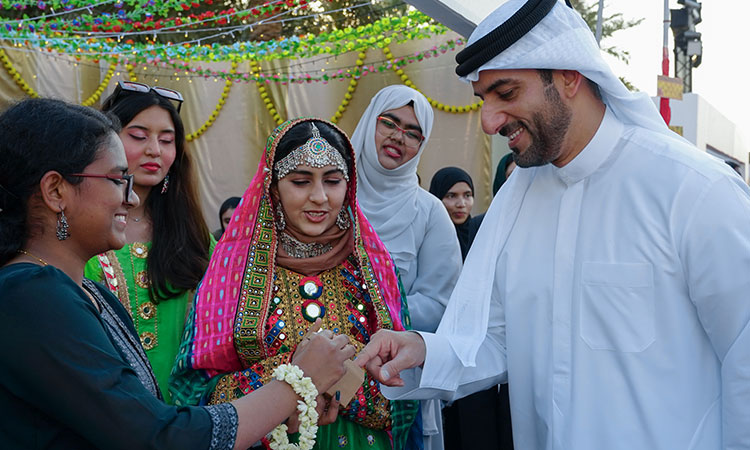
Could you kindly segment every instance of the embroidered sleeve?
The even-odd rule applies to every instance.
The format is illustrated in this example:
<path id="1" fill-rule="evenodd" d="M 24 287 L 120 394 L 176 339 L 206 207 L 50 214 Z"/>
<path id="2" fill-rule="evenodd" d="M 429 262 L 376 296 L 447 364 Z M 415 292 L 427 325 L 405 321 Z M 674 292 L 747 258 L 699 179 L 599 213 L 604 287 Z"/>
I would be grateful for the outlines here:
<path id="1" fill-rule="evenodd" d="M 210 450 L 231 450 L 234 446 L 237 435 L 238 423 L 238 416 L 235 407 L 230 403 L 224 403 L 224 404 L 208 406 L 205 407 L 211 418 L 212 424 L 212 435 L 211 439 Z"/>
<path id="2" fill-rule="evenodd" d="M 242 397 L 261 387 L 272 379 L 272 374 L 275 368 L 282 364 L 289 363 L 293 352 L 286 352 L 263 360 L 254 364 L 247 369 L 230 373 L 219 375 L 213 391 L 210 395 L 209 404 L 213 404 L 229 402 Z"/>

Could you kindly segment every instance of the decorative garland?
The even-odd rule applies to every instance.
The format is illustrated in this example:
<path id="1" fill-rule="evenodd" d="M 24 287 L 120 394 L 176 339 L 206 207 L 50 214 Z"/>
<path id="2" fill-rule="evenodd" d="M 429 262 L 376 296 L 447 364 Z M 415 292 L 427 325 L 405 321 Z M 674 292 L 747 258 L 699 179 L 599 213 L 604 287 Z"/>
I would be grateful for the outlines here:
<path id="1" fill-rule="evenodd" d="M 216 120 L 225 103 L 233 84 L 233 81 L 227 79 L 221 95 L 213 111 L 210 115 L 206 122 L 195 131 L 186 135 L 186 139 L 189 143 L 201 136 Z M 234 60 L 231 64 L 230 73 L 235 73 L 238 63 Z"/>
<path id="2" fill-rule="evenodd" d="M 132 82 L 137 82 L 137 76 L 135 72 L 135 68 L 132 64 L 128 63 L 127 65 L 126 63 L 126 69 L 128 73 L 129 80 Z"/>
<path id="3" fill-rule="evenodd" d="M 15 82 L 29 97 L 34 98 L 38 98 L 39 96 L 34 90 L 23 78 L 19 72 L 15 69 L 4 50 L 0 47 L 0 60 L 5 68 L 8 74 L 12 77 Z"/>
<path id="4" fill-rule="evenodd" d="M 4 21 L 7 34 L 25 32 L 46 34 L 63 33 L 70 35 L 85 33 L 96 34 L 110 33 L 125 34 L 143 31 L 155 31 L 163 29 L 168 32 L 178 32 L 177 28 L 187 27 L 194 30 L 201 24 L 214 22 L 219 25 L 226 25 L 232 22 L 243 24 L 250 20 L 268 18 L 281 12 L 282 8 L 291 9 L 307 7 L 307 0 L 296 0 L 272 1 L 243 10 L 229 9 L 218 11 L 207 11 L 197 14 L 193 13 L 182 17 L 182 12 L 201 6 L 197 1 L 184 2 L 176 1 L 167 2 L 150 0 L 127 11 L 122 8 L 122 3 L 114 2 L 117 11 L 114 15 L 104 12 L 99 15 L 91 14 L 91 7 L 83 7 L 79 9 L 89 12 L 72 19 L 63 19 L 54 14 L 51 19 L 46 16 Z M 170 10 L 178 12 L 179 16 L 167 17 Z M 205 4 L 212 5 L 214 0 L 202 0 Z M 155 15 L 165 17 L 154 20 Z"/>
<path id="5" fill-rule="evenodd" d="M 111 79 L 115 72 L 117 65 L 116 63 L 112 63 L 109 68 L 104 78 L 99 86 L 91 96 L 82 102 L 82 106 L 91 106 L 97 102 L 108 85 Z"/>
<path id="6" fill-rule="evenodd" d="M 120 55 L 127 56 L 133 63 L 144 63 L 186 61 L 197 61 L 264 60 L 305 58 L 321 55 L 337 56 L 353 51 L 363 51 L 375 47 L 381 48 L 395 42 L 426 38 L 445 33 L 448 29 L 441 25 L 425 25 L 431 21 L 429 17 L 417 11 L 410 11 L 404 17 L 382 18 L 373 23 L 355 28 L 349 27 L 317 35 L 295 36 L 278 40 L 236 42 L 230 45 L 214 44 L 200 45 L 200 39 L 193 42 L 160 45 L 140 43 L 127 39 L 124 43 L 115 38 L 99 39 L 63 39 L 56 35 L 41 35 L 13 30 L 10 34 L 0 29 L 0 39 L 4 38 L 18 45 L 22 42 L 36 47 L 95 60 L 105 59 L 114 63 Z M 231 33 L 231 31 L 222 31 L 217 36 Z"/>
<path id="7" fill-rule="evenodd" d="M 425 97 L 433 107 L 446 112 L 454 113 L 461 113 L 475 111 L 481 107 L 483 103 L 483 100 L 464 106 L 456 106 L 444 104 L 437 101 L 429 97 Z M 391 61 L 393 70 L 398 74 L 405 85 L 414 89 L 421 93 L 422 92 L 409 78 L 404 72 L 403 69 L 398 68 L 393 62 L 393 55 L 388 47 L 383 48 L 383 52 L 386 58 Z"/>
<path id="8" fill-rule="evenodd" d="M 270 96 L 262 82 L 256 80 L 256 85 L 258 89 L 260 96 L 264 103 L 266 108 L 273 119 L 277 124 L 277 125 L 281 125 L 285 120 L 281 117 Z M 257 75 L 260 71 L 260 67 L 258 63 L 254 61 L 251 61 L 251 69 L 253 73 Z"/>
<path id="9" fill-rule="evenodd" d="M 394 70 L 404 84 L 422 92 L 409 78 L 402 69 L 405 65 L 434 56 L 438 56 L 438 50 L 442 53 L 455 49 L 455 45 L 463 45 L 462 40 L 455 44 L 450 40 L 447 45 L 433 48 L 407 57 L 394 58 L 389 47 L 383 47 L 383 52 L 388 62 L 378 67 L 377 71 L 382 72 L 388 68 Z M 358 85 L 358 79 L 366 74 L 375 72 L 373 65 L 369 68 L 364 65 L 365 52 L 359 52 L 354 74 L 349 72 L 343 77 L 343 69 L 338 70 L 337 76 L 316 80 L 326 83 L 331 79 L 339 79 L 350 78 L 347 92 L 330 120 L 335 124 L 342 118 Z M 207 129 L 213 125 L 227 100 L 234 80 L 236 80 L 238 63 L 235 59 L 231 64 L 230 72 L 212 71 L 211 74 L 224 79 L 225 85 L 217 104 L 207 120 L 195 131 L 186 135 L 186 140 L 191 143 L 205 133 Z M 252 60 L 250 76 L 255 82 L 262 100 L 273 120 L 279 125 L 284 122 L 265 85 L 274 82 L 289 83 L 280 80 L 278 75 L 267 77 L 260 73 L 260 65 Z M 0 47 L 0 60 L 17 85 L 30 97 L 39 97 L 13 66 L 4 50 Z M 426 97 L 432 106 L 443 111 L 453 113 L 461 113 L 478 110 L 482 106 L 482 101 L 463 106 L 446 105 L 430 97 Z M 109 68 L 102 82 L 92 95 L 81 104 L 91 106 L 98 101 L 115 72 L 117 63 L 113 63 Z M 130 81 L 137 81 L 135 67 L 131 62 L 125 65 Z M 302 77 L 294 82 L 300 83 L 313 81 L 311 77 Z M 211 75 L 203 75 L 207 78 Z"/>
<path id="10" fill-rule="evenodd" d="M 347 88 L 347 92 L 341 102 L 336 112 L 331 119 L 332 123 L 336 124 L 343 114 L 348 106 L 353 94 L 355 91 L 358 84 L 358 80 L 356 78 L 352 78 L 349 83 L 349 87 Z M 356 63 L 357 69 L 361 68 L 364 64 L 364 60 L 366 56 L 366 53 L 360 52 L 357 59 Z"/>
<path id="11" fill-rule="evenodd" d="M 85 9 L 112 4 L 115 8 L 120 9 L 127 5 L 137 8 L 146 8 L 157 5 L 156 0 L 107 0 L 101 1 L 93 0 L 55 0 L 37 1 L 1 0 L 0 4 L 4 10 L 12 10 L 22 11 L 35 7 L 40 11 L 53 10 L 63 10 L 69 12 L 74 9 Z M 191 0 L 187 2 L 179 0 L 159 0 L 158 5 L 158 9 L 173 9 L 177 11 L 190 8 L 185 5 L 199 6 L 198 0 Z M 202 0 L 207 4 L 212 4 L 214 0 Z"/>
<path id="12" fill-rule="evenodd" d="M 300 412 L 299 445 L 290 444 L 286 432 L 288 428 L 285 424 L 278 425 L 271 433 L 270 447 L 274 450 L 310 450 L 314 446 L 316 434 L 318 429 L 317 422 L 319 416 L 316 409 L 318 391 L 310 378 L 305 376 L 303 372 L 298 366 L 290 364 L 282 364 L 274 370 L 273 377 L 290 385 L 293 389 L 303 400 L 298 400 L 297 410 Z"/>
<path id="13" fill-rule="evenodd" d="M 463 46 L 466 42 L 459 38 L 455 40 L 449 40 L 442 44 L 436 45 L 431 48 L 413 54 L 395 58 L 391 61 L 387 60 L 366 65 L 356 65 L 349 68 L 341 68 L 332 73 L 316 71 L 312 73 L 281 73 L 265 74 L 261 72 L 235 72 L 233 81 L 250 82 L 279 83 L 283 85 L 295 83 L 299 84 L 315 82 L 326 83 L 333 80 L 358 79 L 372 73 L 381 73 L 392 68 L 394 64 L 399 68 L 431 58 L 440 56 L 449 51 L 455 51 L 459 46 Z M 210 77 L 228 79 L 230 75 L 225 71 L 218 71 L 200 66 L 193 67 L 186 61 L 173 61 L 158 63 L 154 61 L 150 64 L 156 67 L 171 67 L 175 72 L 173 76 L 177 76 L 177 72 L 188 72 L 190 76 L 201 77 Z"/>
<path id="14" fill-rule="evenodd" d="M 279 73 L 267 74 L 260 72 L 238 72 L 230 73 L 224 70 L 214 70 L 200 66 L 191 66 L 187 61 L 153 62 L 149 63 L 158 70 L 170 68 L 174 71 L 172 75 L 161 74 L 161 76 L 180 77 L 179 72 L 186 72 L 185 77 L 216 78 L 226 80 L 230 79 L 236 82 L 246 82 L 278 83 L 285 85 L 294 83 L 299 84 L 315 82 L 321 82 L 325 85 L 328 81 L 357 79 L 373 73 L 381 73 L 391 69 L 394 65 L 399 68 L 445 54 L 449 51 L 454 51 L 459 47 L 466 44 L 461 38 L 454 40 L 450 40 L 426 50 L 388 60 L 372 63 L 368 65 L 358 65 L 341 68 L 331 73 L 317 71 L 310 73 Z M 41 55 L 48 55 L 44 51 Z M 99 61 L 94 61 L 98 65 Z"/>

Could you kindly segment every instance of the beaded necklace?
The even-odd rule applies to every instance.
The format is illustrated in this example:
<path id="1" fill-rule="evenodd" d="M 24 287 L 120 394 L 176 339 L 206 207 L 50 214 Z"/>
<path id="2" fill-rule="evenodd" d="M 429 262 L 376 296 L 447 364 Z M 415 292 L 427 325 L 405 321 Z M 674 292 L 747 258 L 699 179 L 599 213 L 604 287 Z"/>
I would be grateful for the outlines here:
<path id="1" fill-rule="evenodd" d="M 25 250 L 21 249 L 17 250 L 17 253 L 25 255 L 35 259 L 40 262 L 43 266 L 48 266 L 49 264 L 44 260 L 43 259 L 36 256 Z"/>
<path id="2" fill-rule="evenodd" d="M 293 258 L 309 258 L 323 255 L 334 248 L 328 243 L 324 244 L 315 242 L 307 243 L 303 243 L 287 233 L 283 232 L 279 234 L 279 242 L 283 249 Z"/>

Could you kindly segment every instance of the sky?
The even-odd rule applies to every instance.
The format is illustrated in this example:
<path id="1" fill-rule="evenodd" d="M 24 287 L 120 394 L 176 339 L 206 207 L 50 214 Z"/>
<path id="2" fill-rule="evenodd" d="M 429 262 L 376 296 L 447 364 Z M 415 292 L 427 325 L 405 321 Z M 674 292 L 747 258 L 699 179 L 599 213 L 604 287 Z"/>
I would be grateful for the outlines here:
<path id="1" fill-rule="evenodd" d="M 750 35 L 746 34 L 750 28 L 750 0 L 703 0 L 702 5 L 702 22 L 696 26 L 696 31 L 702 32 L 703 56 L 701 65 L 693 70 L 693 92 L 701 96 L 735 124 L 742 135 L 744 146 L 750 150 L 750 90 L 747 85 L 750 74 L 750 50 L 747 45 L 750 41 Z M 624 77 L 638 88 L 652 96 L 656 95 L 656 78 L 661 72 L 663 37 L 664 0 L 605 0 L 605 16 L 620 12 L 627 18 L 645 18 L 641 24 L 629 30 L 620 31 L 603 43 L 628 50 L 631 55 L 630 63 L 626 65 L 611 58 L 606 59 L 617 75 Z M 669 36 L 670 76 L 674 76 L 673 37 L 670 30 Z M 669 0 L 669 8 L 678 9 L 682 7 L 675 0 Z"/>

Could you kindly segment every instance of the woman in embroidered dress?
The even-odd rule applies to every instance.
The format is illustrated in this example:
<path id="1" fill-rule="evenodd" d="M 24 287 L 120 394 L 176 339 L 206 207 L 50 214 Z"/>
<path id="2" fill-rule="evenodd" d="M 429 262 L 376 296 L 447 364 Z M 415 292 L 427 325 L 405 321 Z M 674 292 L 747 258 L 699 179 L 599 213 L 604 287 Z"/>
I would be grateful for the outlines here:
<path id="1" fill-rule="evenodd" d="M 204 273 L 215 241 L 211 237 L 200 209 L 190 154 L 186 150 L 184 127 L 178 112 L 183 98 L 178 92 L 131 82 L 120 82 L 113 93 L 104 103 L 102 109 L 116 115 L 124 127 L 120 135 L 128 160 L 129 171 L 134 177 L 134 188 L 142 203 L 131 211 L 126 229 L 127 243 L 122 249 L 110 251 L 91 259 L 85 268 L 86 278 L 104 282 L 130 313 L 143 346 L 156 374 L 158 383 L 167 402 L 172 403 L 166 386 L 178 350 L 187 311 L 193 292 Z"/>
<path id="2" fill-rule="evenodd" d="M 318 119 L 300 118 L 283 123 L 271 134 L 257 171 L 214 253 L 205 277 L 199 288 L 181 349 L 171 390 L 177 404 L 217 404 L 245 395 L 264 385 L 274 367 L 286 362 L 311 323 L 321 317 L 325 329 L 348 336 L 358 349 L 363 348 L 373 333 L 382 328 L 404 329 L 408 322 L 394 265 L 386 250 L 359 209 L 356 199 L 356 172 L 351 144 L 345 134 L 332 124 Z M 390 402 L 383 397 L 376 382 L 367 375 L 350 403 L 341 407 L 335 423 L 319 427 L 315 449 L 404 448 L 409 429 L 415 418 L 416 402 Z M 338 408 L 335 400 L 327 407 Z"/>
<path id="3" fill-rule="evenodd" d="M 276 379 L 252 394 L 231 403 L 206 407 L 174 407 L 162 402 L 156 380 L 126 310 L 109 290 L 83 277 L 84 265 L 90 257 L 109 249 L 122 247 L 126 241 L 126 217 L 140 202 L 133 190 L 126 157 L 118 135 L 120 126 L 98 111 L 56 100 L 34 99 L 21 102 L 0 115 L 0 222 L 0 341 L 0 446 L 4 449 L 232 449 L 245 449 L 295 411 L 298 389 Z M 344 361 L 355 354 L 346 337 L 327 331 L 314 335 L 299 347 L 292 360 L 320 391 L 326 391 L 344 374 Z"/>

